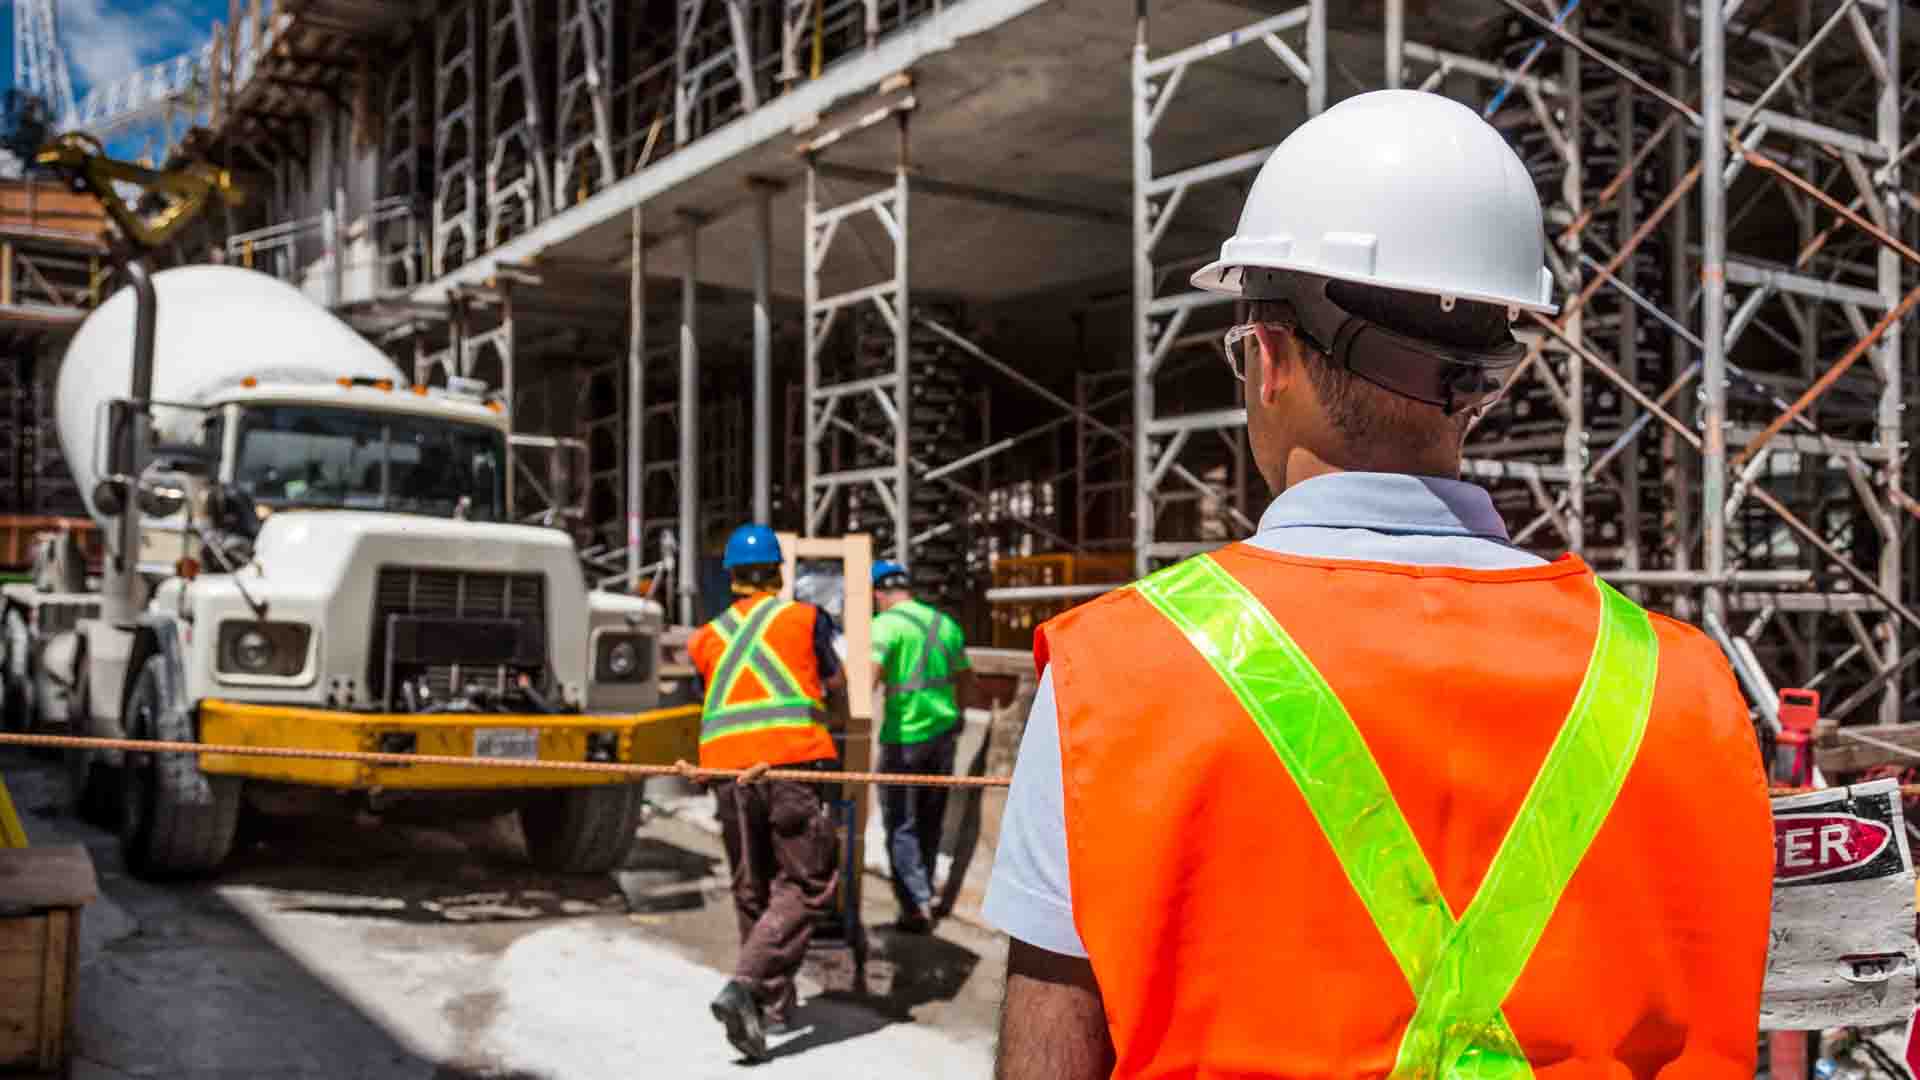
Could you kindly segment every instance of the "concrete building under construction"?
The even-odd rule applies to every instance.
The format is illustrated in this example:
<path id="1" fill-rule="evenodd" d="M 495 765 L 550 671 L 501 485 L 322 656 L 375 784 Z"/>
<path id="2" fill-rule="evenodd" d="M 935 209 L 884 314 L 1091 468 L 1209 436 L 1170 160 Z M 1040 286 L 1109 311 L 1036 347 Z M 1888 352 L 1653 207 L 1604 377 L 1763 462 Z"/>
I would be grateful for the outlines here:
<path id="1" fill-rule="evenodd" d="M 1143 570 L 1248 534 L 1268 495 L 1250 463 L 1235 386 L 1218 365 L 1230 306 L 1185 284 L 1231 230 L 1246 186 L 1274 144 L 1311 114 L 1371 88 L 1417 86 L 1471 104 L 1507 134 L 1538 181 L 1561 313 L 1519 325 L 1532 350 L 1520 377 L 1471 435 L 1467 473 L 1492 488 L 1517 542 L 1547 554 L 1574 550 L 1646 604 L 1702 623 L 1728 652 L 1762 724 L 1775 723 L 1779 687 L 1815 688 L 1841 725 L 1893 725 L 1913 715 L 1920 622 L 1907 405 L 1917 337 L 1904 331 L 1920 290 L 1904 164 L 1920 133 L 1903 5 L 1882 0 L 1732 0 L 1718 9 L 1613 0 L 1309 0 L 672 0 L 236 0 L 213 36 L 171 152 L 232 168 L 250 197 L 209 214 L 172 257 L 240 263 L 287 279 L 334 308 L 425 382 L 478 377 L 505 396 L 519 436 L 510 497 L 520 517 L 572 523 L 593 575 L 616 588 L 671 582 L 681 622 L 700 620 L 703 573 L 729 528 L 750 517 L 814 535 L 864 530 L 988 641 L 1020 645 L 1035 620 Z M 22 233 L 0 263 L 0 301 L 16 382 L 57 358 L 61 327 L 100 294 L 97 266 L 68 287 L 27 264 Z M 1840 744 L 1828 767 L 1860 768 L 1920 747 L 1920 726 Z M 34 509 L 14 475 L 58 473 L 37 451 L 10 459 L 17 509 Z M 11 421 L 29 448 L 33 413 L 14 405 Z"/>

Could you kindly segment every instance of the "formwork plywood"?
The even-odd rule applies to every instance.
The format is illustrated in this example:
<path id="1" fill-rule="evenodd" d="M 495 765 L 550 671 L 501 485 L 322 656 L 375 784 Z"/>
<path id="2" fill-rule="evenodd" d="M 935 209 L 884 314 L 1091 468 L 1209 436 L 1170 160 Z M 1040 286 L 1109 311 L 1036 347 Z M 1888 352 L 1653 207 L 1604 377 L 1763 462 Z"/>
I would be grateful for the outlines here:
<path id="1" fill-rule="evenodd" d="M 97 250 L 105 247 L 102 238 L 106 225 L 106 217 L 97 199 L 90 195 L 71 191 L 61 186 L 27 180 L 0 180 L 0 234 L 69 241 L 79 246 Z"/>

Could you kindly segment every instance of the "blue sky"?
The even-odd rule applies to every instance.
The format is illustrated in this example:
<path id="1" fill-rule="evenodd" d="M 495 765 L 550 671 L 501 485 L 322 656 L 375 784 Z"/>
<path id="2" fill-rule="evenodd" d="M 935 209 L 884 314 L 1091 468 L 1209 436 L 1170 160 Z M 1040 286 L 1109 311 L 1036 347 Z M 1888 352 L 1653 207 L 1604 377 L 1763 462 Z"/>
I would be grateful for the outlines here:
<path id="1" fill-rule="evenodd" d="M 227 18 L 228 0 L 55 0 L 61 40 L 77 95 L 84 95 L 91 85 L 107 81 L 145 65 L 174 56 L 205 41 L 213 22 Z M 0 15 L 7 22 L 0 39 L 0 72 L 10 86 L 13 79 L 13 0 L 0 0 Z"/>

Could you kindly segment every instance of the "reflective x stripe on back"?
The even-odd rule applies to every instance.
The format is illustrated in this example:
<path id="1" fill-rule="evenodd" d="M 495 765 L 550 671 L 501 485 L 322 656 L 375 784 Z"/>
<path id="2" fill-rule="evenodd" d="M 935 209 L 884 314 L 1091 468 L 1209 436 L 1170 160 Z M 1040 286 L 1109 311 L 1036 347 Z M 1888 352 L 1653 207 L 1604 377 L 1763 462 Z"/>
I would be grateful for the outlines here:
<path id="1" fill-rule="evenodd" d="M 724 647 L 706 694 L 701 735 L 702 742 L 718 735 L 801 722 L 811 723 L 815 702 L 803 694 L 796 678 L 764 640 L 766 627 L 792 602 L 769 597 L 753 608 L 743 623 L 736 611 L 730 608 L 711 624 Z M 730 706 L 726 703 L 742 673 L 750 667 L 767 691 L 769 696 Z"/>
<path id="2" fill-rule="evenodd" d="M 1416 1009 L 1401 1042 L 1393 1075 L 1398 1080 L 1523 1080 L 1533 1073 L 1501 1011 L 1576 869 L 1609 812 L 1637 753 L 1649 715 L 1657 664 L 1657 641 L 1647 614 L 1596 577 L 1602 611 L 1592 655 L 1578 695 L 1473 898 L 1457 920 L 1370 750 L 1340 700 L 1264 605 L 1213 559 L 1202 555 L 1151 576 L 1134 586 L 1162 615 L 1175 624 L 1235 695 L 1289 772 L 1414 993 Z"/>
<path id="3" fill-rule="evenodd" d="M 950 687 L 953 683 L 953 673 L 958 662 L 956 657 L 948 650 L 939 633 L 944 615 L 936 610 L 932 619 L 924 622 L 896 606 L 883 613 L 901 618 L 925 635 L 922 651 L 916 666 L 902 683 L 888 688 L 893 693 L 906 693 L 925 689 Z M 931 662 L 936 650 L 944 661 L 945 673 L 938 679 L 931 678 Z"/>

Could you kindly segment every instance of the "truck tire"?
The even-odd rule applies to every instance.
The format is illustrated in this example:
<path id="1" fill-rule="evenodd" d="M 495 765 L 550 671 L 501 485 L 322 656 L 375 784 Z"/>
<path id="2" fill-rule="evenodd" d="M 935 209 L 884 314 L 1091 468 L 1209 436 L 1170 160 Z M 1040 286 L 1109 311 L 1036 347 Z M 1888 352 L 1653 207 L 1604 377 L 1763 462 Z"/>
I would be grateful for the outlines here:
<path id="1" fill-rule="evenodd" d="M 643 787 L 639 784 L 618 784 L 538 792 L 519 807 L 518 814 L 530 861 L 543 869 L 567 873 L 604 873 L 617 867 L 624 859 L 643 818 Z"/>
<path id="2" fill-rule="evenodd" d="M 120 843 L 124 860 L 133 874 L 153 878 L 178 877 L 210 873 L 225 859 L 233 843 L 240 800 L 240 783 L 232 777 L 204 777 L 213 797 L 207 802 L 190 801 L 178 767 L 170 767 L 157 755 L 128 753 L 121 773 L 122 785 Z M 164 657 L 154 654 L 142 666 L 124 715 L 128 728 L 135 738 L 152 738 L 161 708 Z"/>
<path id="3" fill-rule="evenodd" d="M 121 818 L 121 786 L 116 775 L 117 770 L 94 751 L 83 749 L 69 749 L 63 752 L 67 768 L 72 812 L 82 821 L 108 829 L 114 828 Z M 71 733 L 84 736 L 93 734 L 90 718 L 90 685 L 83 658 L 77 669 L 76 687 L 73 695 Z"/>

